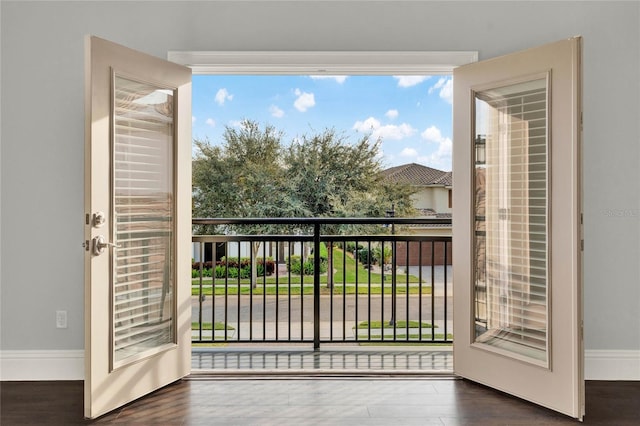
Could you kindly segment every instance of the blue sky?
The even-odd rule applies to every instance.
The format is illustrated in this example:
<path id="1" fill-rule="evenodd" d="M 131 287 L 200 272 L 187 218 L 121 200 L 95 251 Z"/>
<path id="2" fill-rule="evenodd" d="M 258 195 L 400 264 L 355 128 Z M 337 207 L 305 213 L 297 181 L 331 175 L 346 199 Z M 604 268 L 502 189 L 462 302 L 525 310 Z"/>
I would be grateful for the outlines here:
<path id="1" fill-rule="evenodd" d="M 241 120 L 248 119 L 273 126 L 285 134 L 284 141 L 289 143 L 304 134 L 310 135 L 332 127 L 353 142 L 368 134 L 381 139 L 381 154 L 384 168 L 414 162 L 446 171 L 451 170 L 452 104 L 452 82 L 450 76 L 241 76 L 193 75 L 193 137 L 199 139 L 207 138 L 213 144 L 221 143 L 225 126 L 237 126 Z"/>

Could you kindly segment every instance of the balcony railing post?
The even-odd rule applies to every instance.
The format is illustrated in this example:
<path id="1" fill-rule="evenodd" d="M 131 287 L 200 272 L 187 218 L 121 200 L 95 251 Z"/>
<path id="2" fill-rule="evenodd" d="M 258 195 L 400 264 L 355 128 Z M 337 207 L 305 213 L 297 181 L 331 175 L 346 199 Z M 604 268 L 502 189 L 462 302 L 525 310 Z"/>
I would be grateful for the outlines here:
<path id="1" fill-rule="evenodd" d="M 314 285 L 314 328 L 314 350 L 318 350 L 320 347 L 320 266 L 321 262 L 320 249 L 320 224 L 315 222 L 314 227 L 313 244 L 314 242 Z"/>
<path id="2" fill-rule="evenodd" d="M 392 253 L 392 257 L 391 266 L 392 267 L 391 274 L 392 281 L 391 294 L 391 317 L 389 325 L 393 326 L 394 340 L 396 337 L 396 305 L 397 301 L 396 297 L 397 271 L 397 260 L 396 255 L 397 247 L 396 242 L 394 239 L 391 244 Z M 392 229 L 392 235 L 396 234 Z M 407 244 L 407 252 L 408 250 L 408 242 Z M 384 252 L 382 256 L 384 259 Z"/>

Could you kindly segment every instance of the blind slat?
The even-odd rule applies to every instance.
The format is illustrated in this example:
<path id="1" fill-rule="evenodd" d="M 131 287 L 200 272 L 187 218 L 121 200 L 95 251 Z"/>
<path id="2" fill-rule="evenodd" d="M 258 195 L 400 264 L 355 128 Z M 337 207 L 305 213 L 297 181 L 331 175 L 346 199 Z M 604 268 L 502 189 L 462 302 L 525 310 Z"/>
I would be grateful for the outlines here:
<path id="1" fill-rule="evenodd" d="M 547 256 L 547 211 L 548 200 L 547 183 L 548 158 L 547 147 L 547 90 L 545 78 L 483 91 L 476 99 L 477 122 L 476 129 L 483 128 L 487 134 L 477 136 L 484 139 L 485 152 L 484 163 L 476 166 L 475 179 L 475 215 L 485 220 L 476 220 L 475 228 L 476 232 L 475 241 L 477 265 L 475 300 L 486 308 L 475 316 L 489 327 L 484 333 L 480 328 L 476 333 L 477 341 L 501 347 L 522 355 L 532 356 L 538 361 L 547 359 Z"/>
<path id="2" fill-rule="evenodd" d="M 113 239 L 120 247 L 113 251 L 113 294 L 114 320 L 113 348 L 116 362 L 156 346 L 172 342 L 169 330 L 173 327 L 172 296 L 168 288 L 172 283 L 173 263 L 169 248 L 173 227 L 172 207 L 173 177 L 172 165 L 173 119 L 166 108 L 157 109 L 158 101 L 170 104 L 172 100 L 171 92 L 146 83 L 142 83 L 116 76 L 114 94 L 114 114 L 113 173 L 115 230 Z M 167 319 L 160 324 L 159 318 Z"/>

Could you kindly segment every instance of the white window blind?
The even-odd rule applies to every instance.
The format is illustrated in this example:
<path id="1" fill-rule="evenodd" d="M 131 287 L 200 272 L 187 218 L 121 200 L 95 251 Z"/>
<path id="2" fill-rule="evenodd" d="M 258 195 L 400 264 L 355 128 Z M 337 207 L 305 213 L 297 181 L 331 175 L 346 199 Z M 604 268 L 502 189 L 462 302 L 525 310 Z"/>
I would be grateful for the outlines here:
<path id="1" fill-rule="evenodd" d="M 547 167 L 548 161 L 548 125 L 547 78 L 543 77 L 506 86 L 475 92 L 475 245 L 475 343 L 488 346 L 493 350 L 506 351 L 541 365 L 548 365 L 548 305 L 548 201 Z"/>
<path id="2" fill-rule="evenodd" d="M 139 358 L 175 342 L 173 288 L 174 277 L 172 243 L 174 222 L 173 217 L 173 154 L 174 130 L 172 91 L 115 75 L 113 83 L 112 174 L 112 192 L 113 241 L 117 244 L 112 257 L 112 312 L 113 318 L 112 330 L 113 366 Z"/>

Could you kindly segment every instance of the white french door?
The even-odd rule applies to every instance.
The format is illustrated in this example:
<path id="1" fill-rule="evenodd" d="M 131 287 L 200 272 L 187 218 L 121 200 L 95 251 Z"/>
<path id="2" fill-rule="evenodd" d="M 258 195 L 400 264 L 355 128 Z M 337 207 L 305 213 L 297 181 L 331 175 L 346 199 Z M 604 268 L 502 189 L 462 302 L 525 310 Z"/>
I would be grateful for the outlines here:
<path id="1" fill-rule="evenodd" d="M 573 39 L 454 69 L 454 212 L 453 237 L 455 290 L 454 303 L 454 367 L 457 374 L 577 418 L 584 415 L 581 279 L 580 118 L 580 39 Z M 96 38 L 88 39 L 85 228 L 86 331 L 85 416 L 94 418 L 186 375 L 190 372 L 190 282 L 177 277 L 190 277 L 191 205 L 190 70 Z"/>
<path id="2" fill-rule="evenodd" d="M 95 37 L 86 39 L 85 164 L 85 417 L 95 418 L 182 377 L 190 373 L 190 281 L 181 277 L 190 277 L 191 201 L 191 70 L 129 49 Z"/>
<path id="3" fill-rule="evenodd" d="M 584 415 L 583 339 L 582 332 L 580 143 L 581 129 L 580 38 L 574 38 L 517 53 L 460 67 L 454 70 L 453 217 L 454 329 L 454 371 L 459 375 L 579 419 Z"/>

